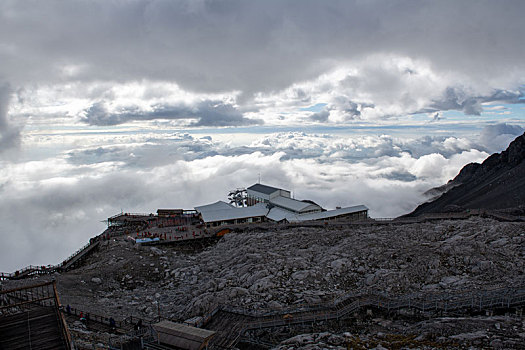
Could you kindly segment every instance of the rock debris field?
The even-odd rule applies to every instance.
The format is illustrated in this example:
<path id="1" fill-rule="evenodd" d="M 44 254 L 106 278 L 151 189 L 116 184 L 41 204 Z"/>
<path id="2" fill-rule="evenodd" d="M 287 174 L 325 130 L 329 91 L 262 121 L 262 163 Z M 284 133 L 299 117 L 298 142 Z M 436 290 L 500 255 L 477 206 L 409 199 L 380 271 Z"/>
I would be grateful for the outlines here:
<path id="1" fill-rule="evenodd" d="M 525 258 L 525 223 L 500 222 L 486 218 L 473 217 L 465 220 L 444 220 L 411 224 L 358 225 L 319 227 L 270 228 L 266 231 L 248 231 L 228 234 L 216 243 L 193 252 L 185 252 L 176 247 L 161 246 L 151 247 L 137 245 L 124 237 L 102 242 L 99 250 L 90 256 L 81 267 L 66 273 L 38 278 L 56 278 L 62 303 L 98 314 L 123 318 L 130 315 L 151 318 L 159 315 L 176 320 L 182 320 L 209 312 L 217 303 L 228 304 L 253 310 L 273 309 L 300 304 L 327 301 L 348 292 L 381 291 L 393 295 L 422 292 L 450 292 L 480 289 L 499 285 L 510 286 L 522 284 Z M 518 338 L 525 335 L 522 323 L 514 332 Z M 292 340 L 281 346 L 286 349 Z"/>

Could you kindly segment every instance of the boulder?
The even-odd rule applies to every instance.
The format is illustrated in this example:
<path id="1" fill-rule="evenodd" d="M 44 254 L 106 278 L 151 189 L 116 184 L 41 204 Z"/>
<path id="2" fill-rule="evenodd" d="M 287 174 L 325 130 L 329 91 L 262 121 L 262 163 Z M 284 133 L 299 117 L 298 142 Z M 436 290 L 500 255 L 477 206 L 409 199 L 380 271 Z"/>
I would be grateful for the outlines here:
<path id="1" fill-rule="evenodd" d="M 310 275 L 310 271 L 308 270 L 299 270 L 301 271 L 294 272 L 291 276 L 292 279 L 297 280 L 303 280 L 307 279 Z"/>
<path id="2" fill-rule="evenodd" d="M 94 276 L 91 280 L 91 282 L 92 282 L 96 284 L 101 284 L 102 282 L 101 278 L 95 277 Z"/>

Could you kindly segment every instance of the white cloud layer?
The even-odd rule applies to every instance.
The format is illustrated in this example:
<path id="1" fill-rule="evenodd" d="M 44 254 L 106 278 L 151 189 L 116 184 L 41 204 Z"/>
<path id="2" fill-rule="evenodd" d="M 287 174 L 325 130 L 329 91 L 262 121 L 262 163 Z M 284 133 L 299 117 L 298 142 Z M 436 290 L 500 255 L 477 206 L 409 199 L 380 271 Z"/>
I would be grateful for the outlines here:
<path id="1" fill-rule="evenodd" d="M 475 161 L 481 161 L 488 156 L 483 140 L 471 140 L 466 138 L 429 136 L 409 139 L 389 136 L 352 136 L 283 132 L 259 136 L 250 143 L 234 146 L 210 137 L 178 133 L 160 133 L 154 132 L 128 133 L 116 138 L 112 132 L 102 132 L 88 135 L 81 143 L 77 136 L 51 136 L 44 138 L 36 134 L 25 141 L 26 148 L 36 141 L 41 147 L 52 149 L 57 142 L 64 148 L 53 156 L 26 162 L 0 161 L 0 218 L 4 240 L 0 248 L 0 268 L 8 271 L 30 264 L 57 263 L 103 229 L 101 221 L 121 210 L 135 212 L 152 212 L 161 207 L 176 207 L 189 208 L 221 199 L 225 200 L 230 189 L 255 183 L 260 173 L 263 183 L 291 189 L 297 198 L 313 200 L 328 208 L 360 204 L 368 205 L 372 217 L 392 217 L 408 212 L 424 200 L 422 193 L 432 187 L 441 185 L 456 175 L 463 165 Z M 496 136 L 521 131 L 511 125 L 489 127 L 482 133 Z"/>

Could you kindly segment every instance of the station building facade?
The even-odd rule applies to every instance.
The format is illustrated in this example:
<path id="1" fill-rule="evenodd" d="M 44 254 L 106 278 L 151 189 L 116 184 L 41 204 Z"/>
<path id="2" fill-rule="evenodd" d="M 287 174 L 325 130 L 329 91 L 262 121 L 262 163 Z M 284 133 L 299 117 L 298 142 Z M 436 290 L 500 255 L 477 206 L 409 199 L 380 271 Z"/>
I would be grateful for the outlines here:
<path id="1" fill-rule="evenodd" d="M 297 222 L 323 220 L 325 221 L 342 219 L 351 220 L 366 220 L 368 217 L 368 208 L 363 205 L 327 210 L 311 200 L 298 200 L 291 197 L 291 191 L 257 183 L 251 186 L 246 189 L 247 195 L 247 207 L 235 207 L 230 204 L 221 201 L 206 205 L 195 207 L 195 209 L 200 215 L 207 227 L 215 227 L 219 226 L 252 223 L 268 221 L 275 222 Z"/>

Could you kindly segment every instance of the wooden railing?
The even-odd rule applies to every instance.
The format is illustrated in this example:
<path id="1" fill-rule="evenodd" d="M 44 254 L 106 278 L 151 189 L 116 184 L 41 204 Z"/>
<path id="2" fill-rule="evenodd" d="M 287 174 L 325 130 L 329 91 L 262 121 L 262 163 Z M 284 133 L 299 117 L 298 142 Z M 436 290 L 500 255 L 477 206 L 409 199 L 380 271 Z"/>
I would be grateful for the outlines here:
<path id="1" fill-rule="evenodd" d="M 71 336 L 64 319 L 60 313 L 60 302 L 56 286 L 56 281 L 51 281 L 27 286 L 4 290 L 0 291 L 0 299 L 2 302 L 0 305 L 0 315 L 17 314 L 29 310 L 34 310 L 43 307 L 51 307 L 57 318 L 57 325 L 66 349 L 71 349 L 72 345 Z"/>
<path id="2" fill-rule="evenodd" d="M 300 323 L 342 318 L 364 307 L 373 307 L 390 311 L 407 308 L 419 310 L 423 312 L 438 311 L 448 312 L 466 309 L 479 311 L 496 308 L 509 308 L 525 304 L 525 283 L 517 287 L 510 287 L 493 290 L 487 290 L 455 294 L 448 293 L 444 294 L 420 295 L 408 295 L 392 297 L 382 294 L 370 294 L 343 300 L 336 303 L 328 302 L 323 308 L 318 305 L 309 310 L 300 309 L 286 313 L 292 317 L 284 318 L 282 314 L 269 317 L 262 316 L 260 320 L 247 324 L 243 330 L 266 328 L 289 324 Z"/>
<path id="3" fill-rule="evenodd" d="M 216 306 L 211 313 L 204 317 L 207 321 L 214 317 L 236 318 L 240 320 L 250 320 L 241 324 L 241 328 L 227 332 L 213 345 L 217 348 L 224 348 L 225 344 L 234 344 L 242 338 L 246 338 L 246 333 L 254 330 L 278 327 L 295 324 L 299 324 L 347 318 L 350 315 L 364 308 L 374 308 L 389 311 L 404 309 L 420 310 L 422 312 L 432 312 L 475 311 L 479 312 L 497 308 L 511 308 L 525 305 L 525 283 L 521 282 L 517 287 L 502 287 L 476 291 L 459 291 L 455 293 L 416 293 L 397 296 L 391 296 L 387 294 L 368 292 L 359 294 L 351 292 L 332 300 L 316 304 L 278 309 L 262 310 L 257 311 L 230 305 L 224 305 Z"/>
<path id="4" fill-rule="evenodd" d="M 51 274 L 58 271 L 58 272 L 66 270 L 72 265 L 80 258 L 88 252 L 92 250 L 98 246 L 100 242 L 102 236 L 106 234 L 107 230 L 99 235 L 93 238 L 86 244 L 77 250 L 63 261 L 61 263 L 54 265 L 39 266 L 31 265 L 19 270 L 15 271 L 11 273 L 0 272 L 0 280 L 19 279 L 27 277 L 34 275 L 43 274 Z"/>

